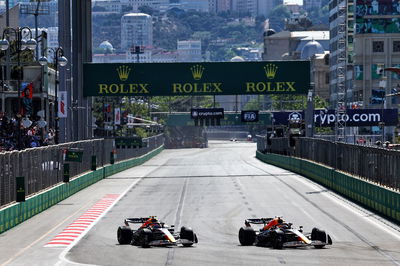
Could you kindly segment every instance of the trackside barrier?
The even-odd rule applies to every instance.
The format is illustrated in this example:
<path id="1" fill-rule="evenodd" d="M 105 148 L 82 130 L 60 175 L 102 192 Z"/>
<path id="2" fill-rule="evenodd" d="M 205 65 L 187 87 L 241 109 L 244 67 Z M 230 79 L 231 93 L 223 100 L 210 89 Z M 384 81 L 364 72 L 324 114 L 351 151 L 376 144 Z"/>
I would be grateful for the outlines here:
<path id="1" fill-rule="evenodd" d="M 332 168 L 298 158 L 269 153 L 265 154 L 257 150 L 256 156 L 259 160 L 291 171 L 302 175 L 333 190 L 334 191 L 382 215 L 400 224 L 400 193 L 385 188 L 369 182 L 335 170 Z"/>
<path id="2" fill-rule="evenodd" d="M 68 183 L 61 183 L 56 186 L 35 195 L 27 198 L 25 202 L 16 203 L 0 210 L 0 234 L 50 207 L 67 198 L 77 192 L 93 184 L 106 177 L 127 169 L 141 164 L 145 162 L 161 152 L 165 146 L 161 145 L 160 147 L 140 157 L 130 159 L 100 168 L 92 172 L 88 172 L 73 179 Z"/>

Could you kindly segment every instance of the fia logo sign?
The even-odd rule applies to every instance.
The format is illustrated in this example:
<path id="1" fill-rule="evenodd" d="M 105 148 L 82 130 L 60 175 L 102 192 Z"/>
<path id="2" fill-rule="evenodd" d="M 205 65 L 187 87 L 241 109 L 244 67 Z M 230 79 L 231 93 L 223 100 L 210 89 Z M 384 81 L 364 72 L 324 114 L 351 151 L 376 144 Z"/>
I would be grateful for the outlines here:
<path id="1" fill-rule="evenodd" d="M 241 116 L 242 123 L 243 122 L 258 122 L 259 118 L 258 110 L 256 111 L 242 111 Z"/>

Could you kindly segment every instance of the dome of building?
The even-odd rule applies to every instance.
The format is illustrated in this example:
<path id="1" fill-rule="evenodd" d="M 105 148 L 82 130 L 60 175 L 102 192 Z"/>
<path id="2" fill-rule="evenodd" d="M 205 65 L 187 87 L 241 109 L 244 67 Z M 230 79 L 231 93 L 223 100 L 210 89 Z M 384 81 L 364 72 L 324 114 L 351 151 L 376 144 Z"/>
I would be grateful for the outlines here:
<path id="1" fill-rule="evenodd" d="M 113 51 L 114 49 L 111 43 L 107 41 L 103 41 L 99 46 L 99 48 L 106 50 L 104 51 L 110 50 L 108 51 Z"/>
<path id="2" fill-rule="evenodd" d="M 243 57 L 237 56 L 234 57 L 230 59 L 232 60 L 229 61 L 234 62 L 241 62 L 245 61 Z"/>
<path id="3" fill-rule="evenodd" d="M 264 36 L 270 36 L 276 33 L 276 31 L 272 29 L 268 29 L 264 32 Z"/>
<path id="4" fill-rule="evenodd" d="M 301 52 L 301 59 L 308 59 L 316 54 L 324 54 L 324 49 L 320 43 L 316 41 L 312 40 L 313 41 L 309 41 L 303 48 Z"/>

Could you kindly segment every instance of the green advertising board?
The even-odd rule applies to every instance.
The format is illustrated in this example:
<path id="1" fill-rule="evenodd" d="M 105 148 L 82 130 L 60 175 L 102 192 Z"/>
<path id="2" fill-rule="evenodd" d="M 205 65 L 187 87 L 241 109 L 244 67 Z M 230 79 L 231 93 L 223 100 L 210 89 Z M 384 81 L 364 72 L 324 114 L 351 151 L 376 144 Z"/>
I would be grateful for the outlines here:
<path id="1" fill-rule="evenodd" d="M 143 144 L 142 139 L 143 138 L 137 137 L 126 137 L 124 138 L 116 138 L 115 140 L 115 144 L 117 148 L 124 147 L 142 147 Z"/>
<path id="2" fill-rule="evenodd" d="M 25 202 L 25 178 L 22 176 L 18 176 L 20 177 L 16 177 L 16 202 Z"/>
<path id="3" fill-rule="evenodd" d="M 78 162 L 82 162 L 83 152 L 84 151 L 75 151 L 67 150 L 65 156 L 65 161 Z"/>
<path id="4" fill-rule="evenodd" d="M 264 61 L 260 62 L 217 62 L 195 63 L 128 63 L 122 64 L 118 63 L 84 63 L 84 96 L 173 96 L 196 95 L 218 95 L 271 94 L 305 94 L 309 91 L 310 79 L 310 61 Z"/>

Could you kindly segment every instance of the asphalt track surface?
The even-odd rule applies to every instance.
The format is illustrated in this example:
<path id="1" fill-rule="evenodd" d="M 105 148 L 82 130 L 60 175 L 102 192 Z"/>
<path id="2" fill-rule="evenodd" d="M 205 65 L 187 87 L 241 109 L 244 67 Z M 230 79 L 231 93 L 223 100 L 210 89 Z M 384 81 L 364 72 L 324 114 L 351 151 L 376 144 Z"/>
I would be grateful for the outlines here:
<path id="1" fill-rule="evenodd" d="M 242 142 L 212 142 L 207 149 L 166 150 L 141 166 L 133 168 L 110 177 L 78 193 L 20 225 L 0 235 L 0 265 L 163 265 L 303 265 L 400 265 L 400 228 L 303 177 L 273 166 L 262 163 L 255 158 L 255 144 Z M 315 226 L 325 230 L 330 234 L 334 242 L 332 246 L 319 250 L 312 247 L 280 250 L 251 246 L 239 246 L 237 234 L 245 218 L 272 217 L 278 215 L 295 225 L 303 225 L 305 231 L 309 231 Z M 198 235 L 199 244 L 193 247 L 147 248 L 117 244 L 116 231 L 126 217 L 137 217 L 155 215 L 160 219 L 179 228 L 183 225 L 191 226 Z M 103 197 L 110 194 L 119 195 L 115 202 L 88 231 L 68 247 L 44 247 L 50 241 Z"/>

